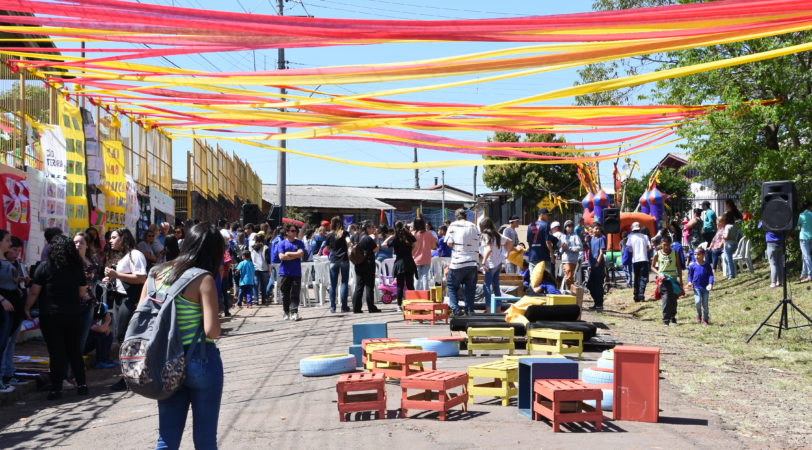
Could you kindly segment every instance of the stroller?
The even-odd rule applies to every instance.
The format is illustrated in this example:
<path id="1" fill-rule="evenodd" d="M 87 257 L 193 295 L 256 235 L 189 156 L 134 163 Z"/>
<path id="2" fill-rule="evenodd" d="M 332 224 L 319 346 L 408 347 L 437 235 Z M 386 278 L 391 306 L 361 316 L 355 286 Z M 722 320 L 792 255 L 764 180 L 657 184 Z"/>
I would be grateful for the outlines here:
<path id="1" fill-rule="evenodd" d="M 378 262 L 380 270 L 380 277 L 381 281 L 377 288 L 381 291 L 381 302 L 388 305 L 397 299 L 397 285 L 394 277 L 391 276 L 393 263 L 394 259 L 387 259 Z"/>

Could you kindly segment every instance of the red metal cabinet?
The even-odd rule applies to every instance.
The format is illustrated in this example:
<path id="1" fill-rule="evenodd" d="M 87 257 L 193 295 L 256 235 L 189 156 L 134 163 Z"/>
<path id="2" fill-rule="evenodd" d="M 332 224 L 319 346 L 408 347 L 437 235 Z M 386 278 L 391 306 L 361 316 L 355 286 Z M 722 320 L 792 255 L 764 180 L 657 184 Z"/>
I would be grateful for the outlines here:
<path id="1" fill-rule="evenodd" d="M 659 414 L 659 359 L 660 349 L 655 347 L 629 346 L 616 346 L 614 350 L 614 384 L 613 420 L 621 420 L 657 423 Z"/>

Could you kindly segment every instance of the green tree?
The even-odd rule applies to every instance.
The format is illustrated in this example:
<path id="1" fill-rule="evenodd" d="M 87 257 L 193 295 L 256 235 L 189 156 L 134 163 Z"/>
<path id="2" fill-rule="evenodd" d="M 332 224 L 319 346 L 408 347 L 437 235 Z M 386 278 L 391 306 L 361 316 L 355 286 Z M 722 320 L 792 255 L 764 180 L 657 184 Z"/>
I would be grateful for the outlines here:
<path id="1" fill-rule="evenodd" d="M 517 162 L 516 164 L 485 166 L 483 180 L 489 188 L 497 190 L 505 190 L 511 192 L 514 197 L 524 197 L 527 205 L 534 205 L 550 193 L 558 195 L 565 199 L 573 199 L 578 198 L 578 184 L 575 166 L 571 164 L 534 164 Z M 552 142 L 564 144 L 566 140 L 562 137 L 549 133 L 527 133 L 523 142 Z M 521 142 L 520 136 L 516 133 L 498 132 L 488 141 L 495 142 Z M 520 160 L 520 158 L 490 157 L 485 156 L 485 160 Z"/>
<path id="2" fill-rule="evenodd" d="M 34 85 L 27 83 L 25 89 L 25 112 L 35 120 L 40 123 L 49 123 L 49 92 L 45 87 Z M 19 112 L 19 82 L 15 81 L 10 88 L 4 91 L 0 92 L 0 109 L 9 112 Z"/>
<path id="3" fill-rule="evenodd" d="M 685 140 L 679 145 L 690 152 L 689 166 L 696 170 L 699 178 L 711 180 L 720 192 L 740 195 L 742 209 L 753 213 L 756 219 L 744 225 L 745 234 L 753 236 L 757 233 L 754 224 L 759 220 L 760 182 L 785 179 L 795 181 L 799 193 L 806 193 L 812 190 L 812 98 L 812 52 L 805 52 L 658 82 L 652 92 L 644 91 L 645 87 L 611 96 L 585 96 L 578 99 L 581 104 L 615 104 L 635 101 L 635 96 L 648 98 L 648 102 L 667 104 L 700 104 L 725 103 L 731 106 L 725 110 L 712 113 L 703 120 L 678 129 L 678 134 Z M 735 43 L 671 52 L 586 67 L 580 73 L 582 82 L 590 82 L 638 72 L 685 66 L 762 52 L 808 42 L 812 39 L 812 32 L 799 32 Z M 604 10 L 681 3 L 693 3 L 697 0 L 596 0 L 593 9 Z M 777 99 L 777 103 L 766 105 L 741 103 Z"/>

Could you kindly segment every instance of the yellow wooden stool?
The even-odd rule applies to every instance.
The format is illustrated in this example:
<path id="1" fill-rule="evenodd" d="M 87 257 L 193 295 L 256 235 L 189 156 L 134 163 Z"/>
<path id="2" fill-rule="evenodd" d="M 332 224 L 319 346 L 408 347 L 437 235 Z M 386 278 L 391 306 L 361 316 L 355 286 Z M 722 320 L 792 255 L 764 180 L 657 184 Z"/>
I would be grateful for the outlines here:
<path id="1" fill-rule="evenodd" d="M 468 367 L 468 387 L 469 403 L 474 403 L 474 395 L 482 396 L 499 397 L 502 399 L 502 406 L 508 406 L 511 397 L 518 395 L 518 362 L 508 361 L 496 361 Z M 479 384 L 475 384 L 475 377 L 492 379 L 492 381 Z"/>
<path id="2" fill-rule="evenodd" d="M 365 369 L 371 372 L 375 365 L 371 358 L 372 353 L 377 350 L 400 348 L 422 349 L 422 346 L 411 345 L 410 343 L 394 342 L 387 342 L 383 343 L 371 343 L 366 345 L 366 358 Z M 378 367 L 383 367 L 389 363 L 381 362 Z"/>
<path id="3" fill-rule="evenodd" d="M 546 296 L 547 301 L 547 305 L 576 305 L 577 301 L 576 296 L 569 295 L 550 294 Z"/>
<path id="4" fill-rule="evenodd" d="M 444 303 L 443 286 L 434 286 L 429 289 L 429 298 L 431 302 L 438 303 Z"/>
<path id="5" fill-rule="evenodd" d="M 527 351 L 529 356 L 534 350 L 547 352 L 548 354 L 553 353 L 560 355 L 577 353 L 580 360 L 583 349 L 583 332 L 569 331 L 541 328 L 543 329 L 532 329 L 527 331 Z"/>
<path id="6" fill-rule="evenodd" d="M 540 358 L 561 358 L 561 355 L 530 355 L 532 356 L 524 355 L 502 355 L 503 361 L 514 362 L 518 365 L 520 358 L 533 358 L 535 359 Z"/>
<path id="7" fill-rule="evenodd" d="M 515 350 L 514 336 L 515 330 L 512 328 L 479 328 L 469 327 L 466 333 L 468 338 L 467 343 L 468 356 L 472 355 L 473 350 L 508 350 L 511 356 Z M 484 341 L 486 342 L 479 341 L 475 342 L 473 338 L 495 338 L 501 338 L 500 342 Z"/>

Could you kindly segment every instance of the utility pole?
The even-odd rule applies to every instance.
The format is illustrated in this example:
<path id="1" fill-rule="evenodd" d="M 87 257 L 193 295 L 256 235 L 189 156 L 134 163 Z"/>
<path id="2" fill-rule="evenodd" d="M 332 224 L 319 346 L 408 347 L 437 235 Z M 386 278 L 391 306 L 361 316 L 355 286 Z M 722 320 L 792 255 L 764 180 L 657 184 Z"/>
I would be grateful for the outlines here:
<path id="1" fill-rule="evenodd" d="M 447 217 L 445 203 L 445 189 L 444 174 L 444 170 L 441 170 L 442 192 L 442 199 L 441 203 L 442 215 L 442 221 L 443 225 Z"/>
<path id="2" fill-rule="evenodd" d="M 285 218 L 286 200 L 286 152 L 280 151 L 278 154 L 277 181 L 277 200 L 280 210 L 280 216 Z M 285 60 L 285 48 L 278 48 L 278 69 L 283 71 L 286 67 Z M 278 16 L 284 15 L 284 11 L 283 0 L 277 0 Z M 278 143 L 282 149 L 286 148 L 286 140 L 282 139 Z M 282 100 L 285 100 L 284 96 L 286 93 L 286 88 L 279 88 L 282 95 Z M 282 126 L 279 130 L 280 134 L 286 134 L 286 128 Z"/>
<path id="3" fill-rule="evenodd" d="M 478 166 L 474 166 L 473 171 L 473 200 L 475 204 L 477 200 L 476 188 L 477 184 L 477 174 Z"/>
<path id="4" fill-rule="evenodd" d="M 420 189 L 419 178 L 419 171 L 416 167 L 414 171 L 415 185 L 415 189 Z M 414 154 L 413 162 L 416 163 L 418 162 L 417 148 L 413 148 Z"/>

